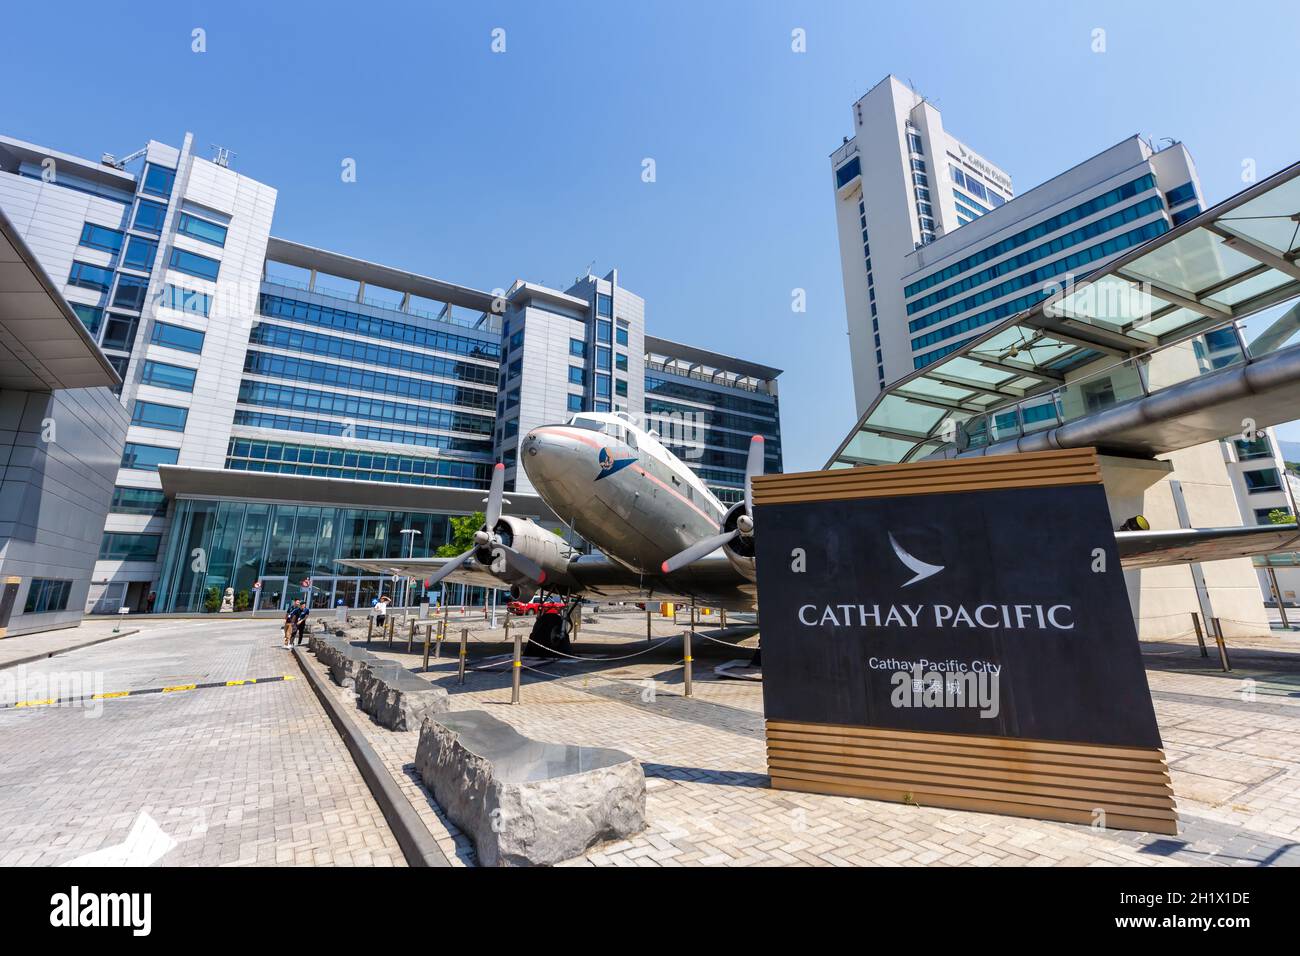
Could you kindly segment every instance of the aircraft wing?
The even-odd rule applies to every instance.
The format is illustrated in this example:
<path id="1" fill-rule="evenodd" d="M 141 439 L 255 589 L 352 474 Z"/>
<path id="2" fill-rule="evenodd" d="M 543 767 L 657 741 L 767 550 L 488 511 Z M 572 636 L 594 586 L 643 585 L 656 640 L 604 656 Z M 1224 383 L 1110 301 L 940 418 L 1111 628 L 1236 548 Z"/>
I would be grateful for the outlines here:
<path id="1" fill-rule="evenodd" d="M 1121 563 L 1125 569 L 1142 569 L 1183 563 L 1206 562 L 1288 551 L 1300 551 L 1300 530 L 1294 522 L 1289 524 L 1205 529 L 1184 529 L 1157 531 L 1115 532 Z"/>
<path id="2" fill-rule="evenodd" d="M 455 558 L 431 557 L 427 558 L 343 559 L 335 561 L 340 566 L 386 577 L 391 576 L 408 577 L 423 581 Z M 495 576 L 471 561 L 449 575 L 443 582 L 491 588 L 509 587 Z"/>
<path id="3" fill-rule="evenodd" d="M 756 587 L 737 572 L 721 551 L 705 557 L 670 575 L 642 575 L 600 553 L 579 556 L 568 565 L 567 572 L 577 585 L 574 591 L 594 600 L 654 602 L 662 601 L 687 602 L 693 599 L 700 605 L 738 610 L 753 610 L 756 606 Z M 339 565 L 374 574 L 426 579 L 452 558 L 388 558 L 384 559 L 349 559 L 336 561 Z M 471 561 L 445 578 L 443 582 L 505 589 L 508 584 Z"/>

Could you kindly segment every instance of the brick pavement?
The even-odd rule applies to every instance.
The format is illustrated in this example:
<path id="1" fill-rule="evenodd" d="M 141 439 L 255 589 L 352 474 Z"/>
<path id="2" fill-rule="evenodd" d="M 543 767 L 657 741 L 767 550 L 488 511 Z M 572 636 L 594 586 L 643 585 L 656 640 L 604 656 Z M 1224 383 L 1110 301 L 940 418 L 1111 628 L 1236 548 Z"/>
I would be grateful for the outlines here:
<path id="1" fill-rule="evenodd" d="M 55 675 L 87 674 L 95 690 L 112 691 L 186 683 L 296 674 L 295 681 L 103 701 L 95 710 L 72 708 L 0 709 L 0 865 L 60 864 L 122 843 L 143 811 L 178 845 L 160 859 L 163 865 L 366 865 L 405 865 L 401 852 L 337 733 L 280 643 L 274 622 L 150 622 L 140 633 L 0 674 L 23 677 L 20 698 Z"/>

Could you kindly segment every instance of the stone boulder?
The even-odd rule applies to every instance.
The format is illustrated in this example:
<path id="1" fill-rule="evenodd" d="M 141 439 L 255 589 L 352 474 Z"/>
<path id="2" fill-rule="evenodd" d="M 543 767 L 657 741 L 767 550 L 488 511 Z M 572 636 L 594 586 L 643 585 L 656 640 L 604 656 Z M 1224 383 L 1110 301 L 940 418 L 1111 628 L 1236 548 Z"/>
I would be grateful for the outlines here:
<path id="1" fill-rule="evenodd" d="M 392 730 L 405 731 L 419 728 L 426 715 L 447 712 L 451 706 L 448 692 L 413 674 L 397 663 L 376 659 L 361 663 L 356 672 L 355 683 L 359 708 L 370 715 L 379 725 Z"/>
<path id="2" fill-rule="evenodd" d="M 645 779 L 640 763 L 623 751 L 533 741 L 484 711 L 467 711 L 427 716 L 422 726 L 414 763 L 423 781 L 448 816 L 473 839 L 482 866 L 552 865 L 577 856 L 598 843 L 624 838 L 644 829 Z"/>

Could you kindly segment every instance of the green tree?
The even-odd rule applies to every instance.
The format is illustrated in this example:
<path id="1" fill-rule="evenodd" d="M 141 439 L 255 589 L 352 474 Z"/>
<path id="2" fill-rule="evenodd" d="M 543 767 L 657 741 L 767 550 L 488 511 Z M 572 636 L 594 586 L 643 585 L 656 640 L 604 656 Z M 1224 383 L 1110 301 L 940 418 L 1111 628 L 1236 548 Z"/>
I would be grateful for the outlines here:
<path id="1" fill-rule="evenodd" d="M 1295 521 L 1294 517 L 1287 509 L 1281 508 L 1276 508 L 1269 512 L 1268 518 L 1272 524 L 1289 524 Z"/>
<path id="2" fill-rule="evenodd" d="M 470 515 L 451 518 L 452 539 L 449 543 L 436 548 L 435 557 L 454 557 L 471 549 L 474 545 L 474 535 L 485 525 L 485 513 L 477 512 Z"/>

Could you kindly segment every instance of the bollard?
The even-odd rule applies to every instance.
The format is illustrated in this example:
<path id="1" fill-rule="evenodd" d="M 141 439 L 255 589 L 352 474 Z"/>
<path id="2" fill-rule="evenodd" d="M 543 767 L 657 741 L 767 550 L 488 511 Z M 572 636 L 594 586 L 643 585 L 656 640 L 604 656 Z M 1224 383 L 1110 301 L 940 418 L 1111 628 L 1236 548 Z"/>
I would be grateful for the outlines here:
<path id="1" fill-rule="evenodd" d="M 506 642 L 510 642 L 511 618 L 508 611 L 504 626 L 504 638 Z"/>
<path id="2" fill-rule="evenodd" d="M 366 644 L 366 648 L 369 649 L 374 625 L 374 619 L 373 615 L 368 618 L 368 622 Z"/>
<path id="3" fill-rule="evenodd" d="M 1273 591 L 1275 595 L 1280 616 L 1280 620 L 1283 630 L 1290 631 L 1290 624 L 1285 604 L 1285 600 L 1277 579 L 1275 568 L 1270 565 L 1267 568 L 1267 574 Z"/>
<path id="4" fill-rule="evenodd" d="M 522 666 L 521 655 L 521 638 L 517 635 L 515 636 L 513 650 L 512 673 L 512 695 L 511 704 L 520 704 L 520 683 Z"/>
<path id="5" fill-rule="evenodd" d="M 407 653 L 412 652 L 414 636 L 417 627 L 415 619 L 411 619 L 409 623 L 408 640 L 408 644 Z"/>
<path id="6" fill-rule="evenodd" d="M 426 671 L 429 669 L 430 643 L 430 637 L 432 629 L 432 622 L 425 629 L 423 664 L 423 670 Z"/>
<path id="7" fill-rule="evenodd" d="M 1232 670 L 1229 659 L 1225 641 L 1223 635 L 1220 619 L 1216 617 L 1213 621 L 1216 643 L 1218 647 L 1222 670 L 1229 673 Z"/>
<path id="8" fill-rule="evenodd" d="M 459 683 L 463 685 L 465 678 L 466 662 L 467 654 L 468 628 L 462 628 L 461 633 L 459 655 Z"/>
<path id="9" fill-rule="evenodd" d="M 684 634 L 684 695 L 687 697 L 693 697 L 693 692 L 692 677 L 693 673 L 692 642 L 692 632 L 688 630 Z"/>
<path id="10" fill-rule="evenodd" d="M 439 628 L 439 632 L 434 647 L 434 661 L 440 661 L 441 657 L 441 645 L 445 637 L 445 625 L 441 625 Z"/>
<path id="11" fill-rule="evenodd" d="M 724 607 L 721 611 L 721 630 L 725 632 L 727 625 L 727 613 Z"/>
<path id="12" fill-rule="evenodd" d="M 1201 657 L 1204 658 L 1208 657 L 1208 651 L 1205 642 L 1200 618 L 1198 612 L 1192 612 L 1192 616 L 1194 628 L 1200 651 Z"/>
<path id="13" fill-rule="evenodd" d="M 647 610 L 646 613 L 646 635 L 647 643 L 652 643 L 652 623 L 651 625 L 652 617 L 651 611 Z"/>
<path id="14" fill-rule="evenodd" d="M 443 605 L 443 627 L 445 628 L 447 625 L 449 613 L 449 605 Z"/>
<path id="15" fill-rule="evenodd" d="M 395 616 L 390 613 L 388 616 L 387 625 L 387 638 L 388 644 L 391 648 L 393 642 L 396 619 Z"/>

